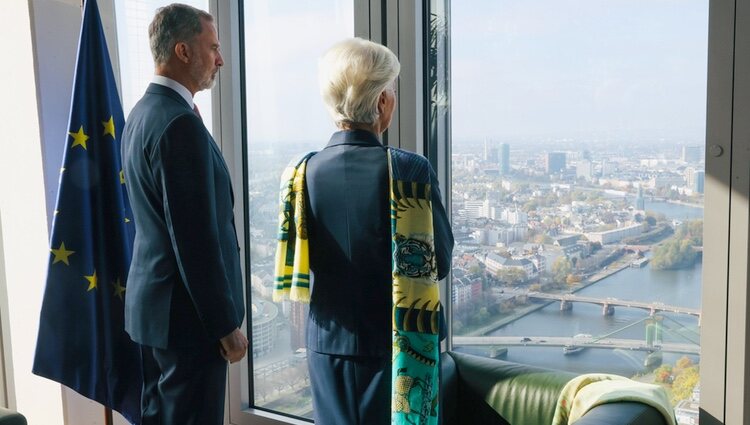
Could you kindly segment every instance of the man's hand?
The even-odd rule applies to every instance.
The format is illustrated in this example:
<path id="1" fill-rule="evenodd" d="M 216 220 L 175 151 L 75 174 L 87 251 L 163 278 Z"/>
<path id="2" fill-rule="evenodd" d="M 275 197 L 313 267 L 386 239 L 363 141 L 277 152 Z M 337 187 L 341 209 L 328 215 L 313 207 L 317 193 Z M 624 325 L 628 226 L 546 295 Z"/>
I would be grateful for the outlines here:
<path id="1" fill-rule="evenodd" d="M 246 353 L 248 345 L 248 340 L 238 327 L 231 333 L 220 339 L 220 351 L 222 356 L 230 363 L 234 363 L 242 359 Z"/>

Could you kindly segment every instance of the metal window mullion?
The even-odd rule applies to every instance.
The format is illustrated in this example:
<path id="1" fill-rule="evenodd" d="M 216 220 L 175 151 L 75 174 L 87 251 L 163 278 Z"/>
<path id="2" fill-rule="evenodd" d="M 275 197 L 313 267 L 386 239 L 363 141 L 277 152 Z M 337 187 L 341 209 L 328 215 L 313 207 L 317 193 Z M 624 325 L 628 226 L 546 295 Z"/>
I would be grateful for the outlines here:
<path id="1" fill-rule="evenodd" d="M 724 394 L 726 403 L 725 424 L 750 424 L 750 393 L 747 389 L 750 382 L 750 359 L 747 352 L 750 347 L 750 313 L 747 308 L 750 303 L 750 271 L 748 261 L 750 249 L 750 168 L 750 123 L 747 119 L 750 110 L 750 1 L 739 0 L 730 3 L 734 5 L 734 25 L 725 30 L 734 29 L 733 48 L 725 53 L 733 59 L 732 89 L 730 149 L 721 157 L 732 164 L 723 172 L 732 175 L 725 190 L 730 191 L 728 261 L 728 274 L 726 332 L 726 385 Z M 704 293 L 713 291 L 713 287 L 705 286 Z M 703 279 L 706 285 L 710 285 L 712 281 Z M 706 205 L 714 206 L 706 198 Z M 705 375 L 702 368 L 701 379 Z M 711 275 L 706 272 L 706 279 Z"/>

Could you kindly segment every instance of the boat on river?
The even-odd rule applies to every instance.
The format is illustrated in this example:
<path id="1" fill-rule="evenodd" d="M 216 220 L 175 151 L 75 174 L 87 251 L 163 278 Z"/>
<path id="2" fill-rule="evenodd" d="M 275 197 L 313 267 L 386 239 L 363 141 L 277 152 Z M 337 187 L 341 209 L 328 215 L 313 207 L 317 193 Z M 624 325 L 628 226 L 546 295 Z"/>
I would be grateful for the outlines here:
<path id="1" fill-rule="evenodd" d="M 565 344 L 567 345 L 563 346 L 563 351 L 564 355 L 569 355 L 573 354 L 578 353 L 584 350 L 585 347 L 571 344 Z"/>
<path id="2" fill-rule="evenodd" d="M 568 355 L 578 353 L 582 351 L 586 347 L 576 344 L 576 341 L 587 341 L 592 338 L 592 334 L 586 334 L 580 333 L 582 334 L 577 334 L 572 337 L 573 341 L 569 344 L 565 344 L 563 347 L 563 351 L 564 355 Z"/>

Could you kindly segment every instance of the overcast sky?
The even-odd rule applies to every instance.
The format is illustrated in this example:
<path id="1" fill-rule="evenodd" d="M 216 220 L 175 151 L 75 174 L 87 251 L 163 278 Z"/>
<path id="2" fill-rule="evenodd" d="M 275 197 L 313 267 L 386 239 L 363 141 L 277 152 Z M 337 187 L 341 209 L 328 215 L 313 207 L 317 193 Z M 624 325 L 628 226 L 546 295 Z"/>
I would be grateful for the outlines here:
<path id="1" fill-rule="evenodd" d="M 463 0 L 452 2 L 452 108 L 454 142 L 550 138 L 615 139 L 662 138 L 701 141 L 704 133 L 705 111 L 708 0 Z M 295 0 L 271 0 L 264 2 L 246 2 L 247 94 L 251 141 L 321 140 L 324 144 L 334 128 L 320 100 L 317 87 L 317 60 L 328 45 L 353 34 L 352 0 L 303 1 Z"/>
<path id="2" fill-rule="evenodd" d="M 454 141 L 482 139 L 486 137 L 504 139 L 543 137 L 588 137 L 600 135 L 616 138 L 641 137 L 703 138 L 705 117 L 708 0 L 475 0 L 452 2 L 452 109 Z"/>

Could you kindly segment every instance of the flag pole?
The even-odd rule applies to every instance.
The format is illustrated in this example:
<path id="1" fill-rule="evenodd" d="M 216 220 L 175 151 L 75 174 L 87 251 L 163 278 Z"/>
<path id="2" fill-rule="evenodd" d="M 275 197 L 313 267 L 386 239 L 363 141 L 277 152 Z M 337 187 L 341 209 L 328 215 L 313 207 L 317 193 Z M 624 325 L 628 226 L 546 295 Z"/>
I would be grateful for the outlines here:
<path id="1" fill-rule="evenodd" d="M 112 409 L 105 406 L 104 411 L 104 417 L 105 425 L 113 425 L 113 416 Z"/>
<path id="2" fill-rule="evenodd" d="M 112 409 L 108 407 L 104 406 L 104 424 L 107 425 L 114 425 L 113 420 L 113 416 Z M 80 2 L 81 14 L 83 16 L 85 11 L 84 7 L 85 3 L 85 0 L 81 0 Z"/>

